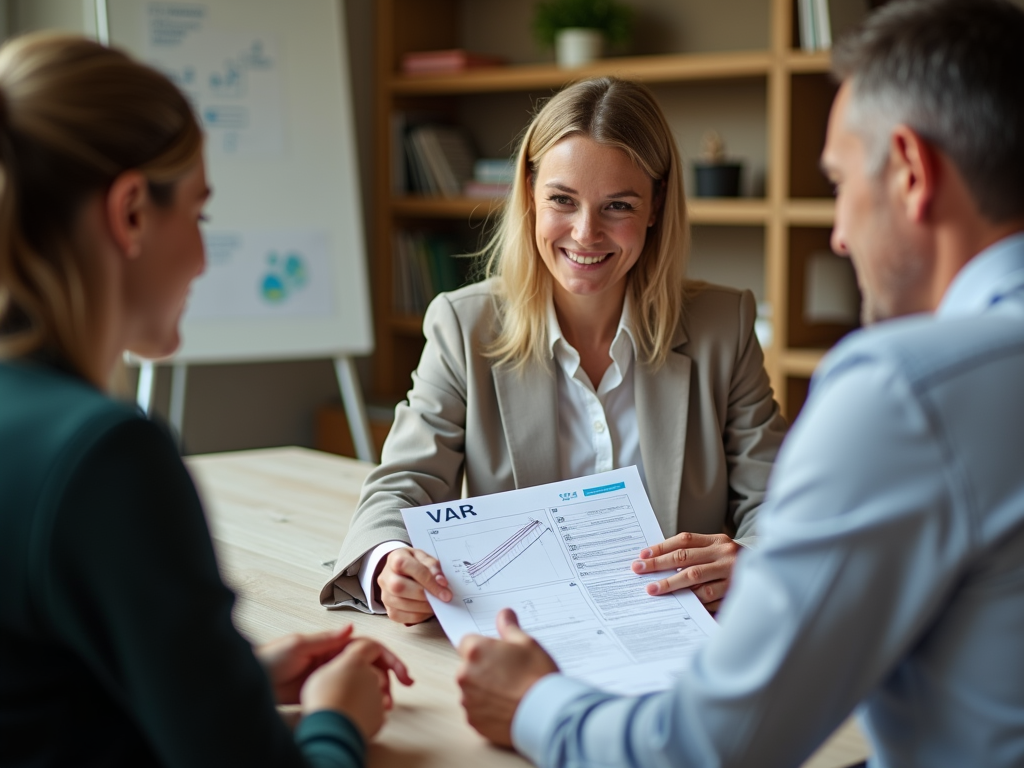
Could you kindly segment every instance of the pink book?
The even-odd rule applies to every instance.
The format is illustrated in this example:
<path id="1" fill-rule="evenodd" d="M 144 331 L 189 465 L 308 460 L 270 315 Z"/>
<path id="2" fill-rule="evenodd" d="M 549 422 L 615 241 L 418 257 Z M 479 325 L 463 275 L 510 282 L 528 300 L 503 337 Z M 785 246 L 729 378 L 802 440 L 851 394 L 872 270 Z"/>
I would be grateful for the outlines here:
<path id="1" fill-rule="evenodd" d="M 453 72 L 480 67 L 499 66 L 505 64 L 505 60 L 500 57 L 474 53 L 461 49 L 451 49 L 447 50 L 410 52 L 403 55 L 401 67 L 403 72 L 410 74 Z"/>

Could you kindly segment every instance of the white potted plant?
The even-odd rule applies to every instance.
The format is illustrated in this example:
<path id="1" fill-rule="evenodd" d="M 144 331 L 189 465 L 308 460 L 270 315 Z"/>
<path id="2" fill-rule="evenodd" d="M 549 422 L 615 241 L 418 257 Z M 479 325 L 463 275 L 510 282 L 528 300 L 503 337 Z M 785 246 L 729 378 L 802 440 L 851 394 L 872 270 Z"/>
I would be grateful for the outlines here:
<path id="1" fill-rule="evenodd" d="M 628 41 L 632 25 L 632 10 L 617 0 L 543 0 L 536 5 L 533 26 L 536 37 L 543 46 L 555 48 L 557 64 L 566 68 L 578 67 L 600 58 L 606 47 L 623 44 Z"/>

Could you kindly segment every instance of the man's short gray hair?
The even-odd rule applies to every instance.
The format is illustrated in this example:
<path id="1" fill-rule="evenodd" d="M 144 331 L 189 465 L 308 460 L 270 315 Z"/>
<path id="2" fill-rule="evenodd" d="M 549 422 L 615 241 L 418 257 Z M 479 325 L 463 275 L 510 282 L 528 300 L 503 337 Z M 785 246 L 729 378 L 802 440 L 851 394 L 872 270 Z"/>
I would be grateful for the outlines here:
<path id="1" fill-rule="evenodd" d="M 865 139 L 871 172 L 880 173 L 888 159 L 891 130 L 898 124 L 906 124 L 951 159 L 963 177 L 981 213 L 995 222 L 1024 216 L 1024 11 L 1005 0 L 896 0 L 873 13 L 864 24 L 837 42 L 832 55 L 832 74 L 840 81 L 850 81 L 849 126 Z"/>

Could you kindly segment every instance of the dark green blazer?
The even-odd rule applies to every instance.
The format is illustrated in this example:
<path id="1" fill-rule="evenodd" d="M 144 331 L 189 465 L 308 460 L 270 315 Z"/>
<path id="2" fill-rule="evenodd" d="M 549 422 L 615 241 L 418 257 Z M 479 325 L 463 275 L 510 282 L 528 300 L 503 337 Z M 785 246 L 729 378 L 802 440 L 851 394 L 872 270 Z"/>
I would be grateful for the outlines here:
<path id="1" fill-rule="evenodd" d="M 115 402 L 79 378 L 43 364 L 0 361 L 0 765 L 13 766 L 345 766 L 361 765 L 365 746 L 352 724 L 341 715 L 323 711 L 305 719 L 293 736 L 276 712 L 271 686 L 250 647 L 231 624 L 233 595 L 220 578 L 209 533 L 196 490 L 168 435 L 129 406 Z"/>

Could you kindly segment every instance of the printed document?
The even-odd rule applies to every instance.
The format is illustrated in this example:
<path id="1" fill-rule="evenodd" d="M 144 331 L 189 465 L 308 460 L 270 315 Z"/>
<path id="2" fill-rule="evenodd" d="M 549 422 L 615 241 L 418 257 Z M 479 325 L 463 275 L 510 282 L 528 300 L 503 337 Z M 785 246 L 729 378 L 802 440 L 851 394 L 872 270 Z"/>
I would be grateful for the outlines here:
<path id="1" fill-rule="evenodd" d="M 442 626 L 455 646 L 465 634 L 476 633 L 496 637 L 495 618 L 503 607 L 514 609 L 524 630 L 531 634 L 551 655 L 563 673 L 617 694 L 636 694 L 669 688 L 694 654 L 718 628 L 697 597 L 688 588 L 668 595 L 649 596 L 644 587 L 667 573 L 637 575 L 629 567 L 643 549 L 664 539 L 635 466 L 581 478 L 507 492 L 402 510 L 413 545 L 438 558 L 454 596 L 449 604 L 427 595 Z"/>

